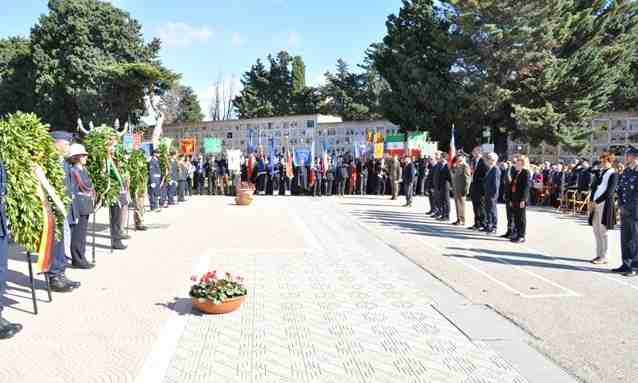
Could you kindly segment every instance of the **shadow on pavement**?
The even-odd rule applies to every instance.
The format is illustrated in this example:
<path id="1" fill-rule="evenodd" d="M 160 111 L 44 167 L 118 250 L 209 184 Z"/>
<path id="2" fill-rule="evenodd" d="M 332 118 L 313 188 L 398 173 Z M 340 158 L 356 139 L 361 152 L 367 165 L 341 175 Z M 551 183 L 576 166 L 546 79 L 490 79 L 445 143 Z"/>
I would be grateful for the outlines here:
<path id="1" fill-rule="evenodd" d="M 594 272 L 607 274 L 611 274 L 609 270 L 590 267 L 583 267 L 563 264 L 544 262 L 540 262 L 525 260 L 520 260 L 504 259 L 496 256 L 492 257 L 488 255 L 478 255 L 474 256 L 455 254 L 442 254 L 447 257 L 473 260 L 479 260 L 485 262 L 504 264 L 504 263 L 516 266 L 529 266 L 534 267 L 576 271 Z M 507 255 L 513 255 L 515 254 L 509 253 Z"/>
<path id="2" fill-rule="evenodd" d="M 202 314 L 196 310 L 192 310 L 191 299 L 192 298 L 174 297 L 172 301 L 164 303 L 156 303 L 155 306 L 160 306 L 175 312 L 180 315 L 187 315 L 202 316 Z"/>

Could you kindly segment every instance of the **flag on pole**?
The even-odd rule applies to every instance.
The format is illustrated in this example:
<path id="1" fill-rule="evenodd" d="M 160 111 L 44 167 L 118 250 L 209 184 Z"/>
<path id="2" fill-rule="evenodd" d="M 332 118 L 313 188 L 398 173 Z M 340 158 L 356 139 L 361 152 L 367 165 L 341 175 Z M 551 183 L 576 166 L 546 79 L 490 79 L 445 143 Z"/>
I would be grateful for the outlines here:
<path id="1" fill-rule="evenodd" d="M 386 151 L 389 155 L 393 156 L 397 155 L 398 156 L 403 156 L 405 149 L 405 141 L 403 133 L 398 135 L 388 135 L 385 140 L 386 144 Z"/>
<path id="2" fill-rule="evenodd" d="M 454 159 L 456 156 L 455 134 L 455 128 L 454 124 L 452 124 L 451 135 L 450 145 L 448 157 L 448 165 L 451 167 L 453 164 Z"/>

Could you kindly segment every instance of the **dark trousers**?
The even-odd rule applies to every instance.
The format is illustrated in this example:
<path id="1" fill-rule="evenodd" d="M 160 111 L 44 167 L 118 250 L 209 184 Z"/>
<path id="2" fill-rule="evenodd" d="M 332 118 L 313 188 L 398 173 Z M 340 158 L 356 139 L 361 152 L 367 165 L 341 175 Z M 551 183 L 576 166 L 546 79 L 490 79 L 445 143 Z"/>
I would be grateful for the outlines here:
<path id="1" fill-rule="evenodd" d="M 185 180 L 179 180 L 178 183 L 178 201 L 181 202 L 185 202 L 186 186 L 187 181 Z"/>
<path id="2" fill-rule="evenodd" d="M 149 185 L 149 193 L 150 206 L 151 210 L 156 210 L 159 206 L 160 193 L 160 189 L 159 185 L 154 186 L 156 187 L 150 187 Z"/>
<path id="3" fill-rule="evenodd" d="M 166 206 L 168 203 L 168 185 L 164 184 L 160 187 L 160 206 Z"/>
<path id="4" fill-rule="evenodd" d="M 623 267 L 628 268 L 638 268 L 638 222 L 634 217 L 633 211 L 629 210 L 623 210 L 621 216 L 621 248 Z"/>
<path id="5" fill-rule="evenodd" d="M 515 209 L 512 205 L 512 201 L 507 201 L 505 202 L 507 221 L 507 233 L 514 235 L 517 233 L 517 227 L 515 215 Z"/>
<path id="6" fill-rule="evenodd" d="M 171 181 L 171 182 L 168 186 L 168 204 L 172 205 L 176 203 L 177 189 L 177 181 Z"/>
<path id="7" fill-rule="evenodd" d="M 116 244 L 121 244 L 121 238 L 123 233 L 122 230 L 122 218 L 121 220 L 122 209 L 117 202 L 109 208 L 110 231 L 111 241 L 112 246 Z"/>
<path id="8" fill-rule="evenodd" d="M 407 205 L 411 205 L 412 204 L 413 190 L 414 190 L 412 182 L 404 182 L 404 191 L 406 198 L 406 203 Z"/>
<path id="9" fill-rule="evenodd" d="M 526 234 L 526 208 L 520 208 L 520 201 L 514 205 L 513 204 L 511 208 L 514 222 L 515 222 L 514 231 L 513 229 L 512 233 L 521 238 L 525 238 Z"/>
<path id="10" fill-rule="evenodd" d="M 384 177 L 380 176 L 378 176 L 377 179 L 376 191 L 377 195 L 381 195 L 385 193 L 385 181 Z"/>
<path id="11" fill-rule="evenodd" d="M 187 178 L 186 183 L 186 193 L 188 196 L 192 196 L 192 191 L 193 189 L 192 184 L 193 186 L 193 181 L 192 176 L 191 178 Z"/>
<path id="12" fill-rule="evenodd" d="M 449 187 L 444 187 L 437 190 L 438 201 L 439 211 L 439 215 L 447 219 L 450 217 L 450 192 Z"/>
<path id="13" fill-rule="evenodd" d="M 325 194 L 328 196 L 332 196 L 333 194 L 333 187 L 334 181 L 329 179 L 326 182 L 326 189 Z"/>
<path id="14" fill-rule="evenodd" d="M 209 175 L 208 178 L 208 183 L 207 187 L 208 195 L 216 195 L 216 176 L 214 175 Z"/>
<path id="15" fill-rule="evenodd" d="M 496 230 L 498 222 L 497 219 L 497 202 L 498 196 L 494 196 L 493 198 L 486 198 L 485 201 L 486 202 L 485 206 L 486 216 L 485 223 L 485 227 L 490 231 Z"/>
<path id="16" fill-rule="evenodd" d="M 272 191 L 274 196 L 276 196 L 280 194 L 281 179 L 279 175 L 277 174 L 276 174 L 271 177 L 272 183 Z"/>
<path id="17" fill-rule="evenodd" d="M 484 196 L 480 193 L 471 193 L 471 199 L 473 208 L 475 224 L 476 227 L 482 227 L 486 226 L 486 220 L 485 201 Z"/>
<path id="18" fill-rule="evenodd" d="M 284 195 L 290 193 L 291 193 L 291 178 L 290 178 L 286 176 L 282 180 L 284 188 Z"/>
<path id="19" fill-rule="evenodd" d="M 265 195 L 266 189 L 266 180 L 267 178 L 265 173 L 263 174 L 259 174 L 257 177 L 257 186 L 256 184 L 257 192 L 260 193 L 264 193 Z"/>
<path id="20" fill-rule="evenodd" d="M 366 195 L 367 191 L 368 178 L 367 175 L 362 175 L 360 178 L 359 184 L 360 184 L 359 194 L 362 195 Z"/>
<path id="21" fill-rule="evenodd" d="M 196 187 L 198 196 L 199 195 L 203 195 L 204 193 L 204 188 L 205 178 L 203 174 L 197 174 L 195 178 L 196 182 Z"/>
<path id="22" fill-rule="evenodd" d="M 346 179 L 339 179 L 338 182 L 338 195 L 340 196 L 344 196 L 345 192 L 346 184 Z"/>
<path id="23" fill-rule="evenodd" d="M 61 237 L 59 241 L 57 240 L 54 241 L 54 245 L 52 251 L 52 258 L 50 267 L 48 272 L 47 272 L 50 277 L 54 277 L 64 275 L 67 265 L 67 260 L 65 246 L 65 236 L 71 234 L 65 229 L 61 233 Z M 66 221 L 63 225 L 67 226 Z"/>
<path id="24" fill-rule="evenodd" d="M 428 200 L 430 209 L 430 212 L 434 213 L 436 210 L 435 192 L 434 189 L 428 189 L 427 192 L 428 196 Z"/>
<path id="25" fill-rule="evenodd" d="M 72 263 L 74 266 L 86 264 L 88 263 L 85 256 L 86 248 L 87 231 L 88 227 L 89 217 L 88 215 L 86 216 L 79 216 L 77 224 L 71 226 L 71 253 Z"/>
<path id="26" fill-rule="evenodd" d="M 424 177 L 418 177 L 418 179 L 416 185 L 416 192 L 415 190 L 416 195 L 424 195 L 425 193 L 425 182 L 426 178 Z"/>
<path id="27" fill-rule="evenodd" d="M 6 276 L 8 269 L 8 235 L 3 236 L 5 237 L 0 236 L 0 296 L 3 296 L 6 286 Z M 3 308 L 2 302 L 0 299 L 0 314 Z"/>

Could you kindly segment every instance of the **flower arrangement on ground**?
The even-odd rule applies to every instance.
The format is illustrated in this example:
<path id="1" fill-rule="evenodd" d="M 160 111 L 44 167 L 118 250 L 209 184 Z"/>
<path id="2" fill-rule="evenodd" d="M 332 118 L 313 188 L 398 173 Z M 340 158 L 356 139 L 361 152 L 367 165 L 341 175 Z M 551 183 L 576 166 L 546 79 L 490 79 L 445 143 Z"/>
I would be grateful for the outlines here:
<path id="1" fill-rule="evenodd" d="M 247 294 L 247 289 L 243 283 L 244 279 L 239 276 L 234 276 L 227 272 L 221 278 L 217 275 L 217 271 L 210 271 L 199 277 L 194 276 L 190 279 L 197 283 L 192 285 L 189 294 L 192 299 L 193 306 L 199 310 L 208 313 L 216 314 L 225 313 L 236 310 L 243 302 Z"/>

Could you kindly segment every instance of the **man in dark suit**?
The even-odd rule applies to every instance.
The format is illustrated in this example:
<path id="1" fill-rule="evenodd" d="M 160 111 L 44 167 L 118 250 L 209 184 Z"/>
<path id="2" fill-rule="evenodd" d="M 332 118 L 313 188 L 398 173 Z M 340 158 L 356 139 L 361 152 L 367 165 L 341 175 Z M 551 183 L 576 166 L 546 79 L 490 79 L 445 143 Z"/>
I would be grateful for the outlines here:
<path id="1" fill-rule="evenodd" d="M 217 187 L 216 185 L 217 175 L 217 164 L 214 156 L 210 156 L 206 162 L 205 169 L 207 180 L 207 189 L 208 195 L 216 195 L 216 191 Z"/>
<path id="2" fill-rule="evenodd" d="M 414 164 L 409 156 L 405 156 L 405 165 L 403 169 L 402 176 L 403 185 L 404 191 L 406 198 L 406 207 L 412 207 L 412 195 L 414 190 L 413 186 L 416 170 Z"/>
<path id="3" fill-rule="evenodd" d="M 450 221 L 450 194 L 451 174 L 447 160 L 443 153 L 439 153 L 439 166 L 438 175 L 436 179 L 435 187 L 437 191 L 437 195 L 439 214 L 437 218 L 440 221 Z"/>
<path id="4" fill-rule="evenodd" d="M 157 211 L 159 207 L 161 176 L 161 172 L 159 160 L 159 149 L 154 149 L 153 154 L 149 163 L 149 182 L 148 180 L 149 195 L 151 211 Z"/>
<path id="5" fill-rule="evenodd" d="M 498 155 L 495 153 L 491 153 L 487 155 L 487 164 L 488 170 L 483 183 L 484 188 L 485 204 L 486 215 L 485 226 L 482 230 L 488 234 L 495 234 L 497 227 L 497 203 L 500 185 L 501 171 L 497 165 L 498 161 Z"/>
<path id="6" fill-rule="evenodd" d="M 432 178 L 432 212 L 430 215 L 436 218 L 441 217 L 440 195 L 438 186 L 440 182 L 439 180 L 442 166 L 440 160 L 441 154 L 437 151 L 434 155 L 434 161 L 435 161 L 431 170 Z"/>
<path id="7" fill-rule="evenodd" d="M 470 195 L 472 202 L 475 222 L 473 226 L 468 228 L 472 230 L 478 230 L 486 225 L 485 220 L 486 216 L 485 207 L 484 183 L 484 179 L 488 169 L 485 161 L 482 157 L 481 147 L 476 146 L 472 152 L 473 157 L 471 163 L 470 163 L 472 171 L 472 181 L 470 187 Z"/>

